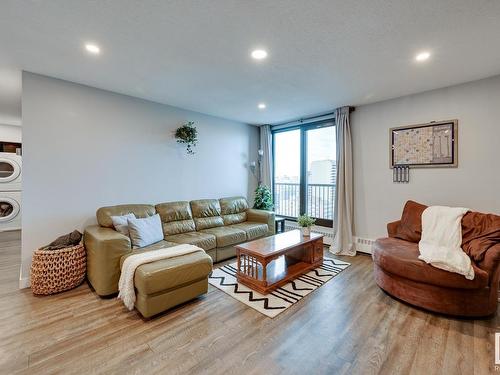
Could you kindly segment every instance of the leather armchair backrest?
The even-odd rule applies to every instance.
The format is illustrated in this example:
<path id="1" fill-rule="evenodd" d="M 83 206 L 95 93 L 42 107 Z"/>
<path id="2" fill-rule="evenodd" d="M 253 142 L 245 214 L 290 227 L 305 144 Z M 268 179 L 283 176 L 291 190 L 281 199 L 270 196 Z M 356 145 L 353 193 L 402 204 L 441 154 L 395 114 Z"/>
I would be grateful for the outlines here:
<path id="1" fill-rule="evenodd" d="M 128 214 L 132 213 L 138 218 L 143 218 L 151 216 L 156 214 L 155 208 L 153 205 L 139 204 L 127 204 L 129 205 L 124 205 L 108 206 L 99 208 L 96 213 L 97 220 L 99 225 L 103 227 L 114 228 L 112 223 L 111 216 L 119 216 Z"/>
<path id="2" fill-rule="evenodd" d="M 166 236 L 183 233 L 192 232 L 196 230 L 191 211 L 189 202 L 185 201 L 179 201 L 177 202 L 170 202 L 158 204 L 155 207 L 161 218 L 164 236 Z"/>
<path id="3" fill-rule="evenodd" d="M 216 199 L 205 199 L 201 200 L 195 200 L 190 202 L 191 208 L 192 213 L 196 227 L 196 230 L 200 230 L 210 228 L 222 226 L 224 225 L 223 219 L 221 216 L 221 209 L 219 201 Z"/>
<path id="4" fill-rule="evenodd" d="M 247 221 L 247 216 L 246 212 L 248 208 L 248 204 L 247 200 L 243 197 L 239 196 L 240 197 L 230 197 L 218 199 L 221 207 L 221 212 L 224 223 L 224 225 L 228 225 L 235 224 Z"/>

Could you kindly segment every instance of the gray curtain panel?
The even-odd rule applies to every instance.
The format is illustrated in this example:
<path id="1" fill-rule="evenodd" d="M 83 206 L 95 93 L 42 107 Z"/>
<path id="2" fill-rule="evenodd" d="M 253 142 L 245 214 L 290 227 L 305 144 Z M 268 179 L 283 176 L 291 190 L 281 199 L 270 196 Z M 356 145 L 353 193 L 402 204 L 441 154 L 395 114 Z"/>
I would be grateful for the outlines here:
<path id="1" fill-rule="evenodd" d="M 262 161 L 261 168 L 261 184 L 267 186 L 272 189 L 272 162 L 273 164 L 272 155 L 272 140 L 271 125 L 261 125 L 260 128 L 260 147 L 263 151 Z"/>
<path id="2" fill-rule="evenodd" d="M 352 158 L 352 145 L 350 123 L 350 111 L 349 107 L 342 107 L 335 110 L 336 136 L 336 159 L 337 164 L 336 187 L 333 228 L 334 228 L 334 238 L 330 251 L 335 254 L 342 255 L 349 255 L 354 256 L 356 253 L 353 242 L 353 181 Z"/>

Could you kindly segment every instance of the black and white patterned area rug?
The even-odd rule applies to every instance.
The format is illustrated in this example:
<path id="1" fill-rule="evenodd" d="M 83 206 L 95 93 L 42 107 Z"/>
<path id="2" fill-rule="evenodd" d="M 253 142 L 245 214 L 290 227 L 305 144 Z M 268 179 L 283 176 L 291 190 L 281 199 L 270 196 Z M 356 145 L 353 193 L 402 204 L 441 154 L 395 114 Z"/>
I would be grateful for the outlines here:
<path id="1" fill-rule="evenodd" d="M 293 305 L 312 292 L 320 287 L 351 265 L 350 264 L 336 259 L 324 258 L 323 265 L 304 274 L 270 293 L 266 295 L 261 294 L 253 290 L 242 284 L 237 282 L 236 277 L 237 263 L 233 263 L 214 269 L 212 273 L 209 277 L 209 283 L 219 289 L 241 302 L 267 316 L 273 318 Z"/>

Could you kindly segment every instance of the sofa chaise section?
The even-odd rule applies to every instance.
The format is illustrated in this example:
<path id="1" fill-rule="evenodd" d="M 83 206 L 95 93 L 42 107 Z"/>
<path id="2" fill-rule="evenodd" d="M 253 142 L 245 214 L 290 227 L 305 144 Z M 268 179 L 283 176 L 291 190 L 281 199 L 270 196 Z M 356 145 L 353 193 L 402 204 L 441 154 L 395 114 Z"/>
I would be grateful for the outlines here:
<path id="1" fill-rule="evenodd" d="M 164 259 L 153 262 L 140 265 L 136 270 L 134 277 L 134 283 L 136 291 L 136 297 L 135 308 L 146 318 L 151 317 L 175 306 L 193 299 L 203 294 L 207 293 L 208 287 L 207 279 L 212 270 L 212 259 L 202 250 L 196 252 L 177 257 Z M 141 252 L 150 251 L 147 249 L 140 249 L 123 256 L 120 260 L 120 269 L 128 256 Z"/>

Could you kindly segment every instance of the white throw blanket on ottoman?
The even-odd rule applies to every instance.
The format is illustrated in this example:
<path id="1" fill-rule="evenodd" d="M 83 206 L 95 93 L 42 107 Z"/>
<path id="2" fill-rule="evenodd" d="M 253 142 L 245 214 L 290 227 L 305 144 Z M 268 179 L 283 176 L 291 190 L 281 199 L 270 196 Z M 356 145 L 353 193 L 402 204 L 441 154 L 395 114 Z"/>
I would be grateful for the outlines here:
<path id="1" fill-rule="evenodd" d="M 462 218 L 469 210 L 465 208 L 460 208 L 437 206 L 430 206 L 423 211 L 422 218 L 422 235 L 419 243 L 420 259 L 428 263 L 437 268 L 463 275 L 470 280 L 474 279 L 474 271 L 469 256 L 461 249 L 462 237 L 462 233 L 461 222 Z"/>
<path id="2" fill-rule="evenodd" d="M 134 277 L 136 269 L 141 265 L 164 259 L 176 257 L 203 250 L 196 246 L 188 244 L 181 244 L 181 245 L 149 251 L 132 255 L 126 258 L 122 267 L 118 286 L 119 290 L 118 299 L 122 299 L 123 303 L 129 310 L 133 310 L 136 299 L 134 283 Z"/>

